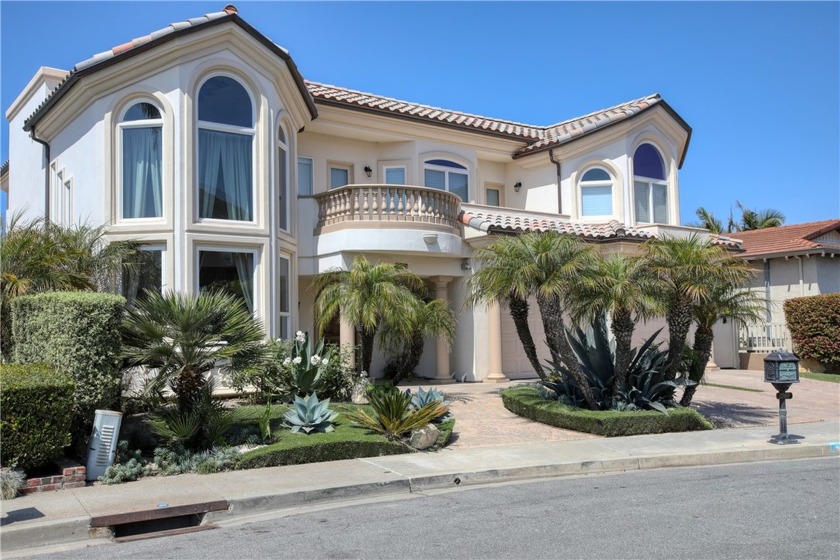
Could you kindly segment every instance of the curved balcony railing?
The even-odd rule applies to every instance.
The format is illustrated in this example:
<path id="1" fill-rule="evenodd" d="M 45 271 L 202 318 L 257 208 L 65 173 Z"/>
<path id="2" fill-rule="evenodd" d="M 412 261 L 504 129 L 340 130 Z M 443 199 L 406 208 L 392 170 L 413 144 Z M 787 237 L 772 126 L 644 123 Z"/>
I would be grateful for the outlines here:
<path id="1" fill-rule="evenodd" d="M 447 228 L 457 228 L 457 220 L 460 209 L 460 197 L 451 193 L 427 187 L 395 185 L 355 185 L 348 185 L 315 195 L 318 202 L 318 228 L 333 229 L 336 225 L 351 222 L 393 222 L 403 224 L 407 227 L 424 224 Z"/>

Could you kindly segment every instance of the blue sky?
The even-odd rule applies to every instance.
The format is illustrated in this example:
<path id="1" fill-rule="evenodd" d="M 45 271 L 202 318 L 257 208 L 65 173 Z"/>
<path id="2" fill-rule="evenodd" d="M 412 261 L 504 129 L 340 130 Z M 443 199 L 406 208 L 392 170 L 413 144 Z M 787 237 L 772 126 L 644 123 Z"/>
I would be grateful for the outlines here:
<path id="1" fill-rule="evenodd" d="M 695 208 L 702 205 L 725 220 L 738 199 L 750 208 L 778 208 L 794 223 L 840 217 L 840 2 L 669 2 L 403 3 L 247 2 L 235 2 L 242 17 L 275 42 L 289 49 L 301 72 L 309 79 L 441 107 L 543 126 L 657 92 L 695 129 L 685 164 L 680 173 L 682 222 L 693 221 Z M 0 96 L 4 112 L 40 65 L 69 69 L 78 61 L 174 22 L 220 10 L 227 2 L 14 2 L 0 1 Z M 1 162 L 8 158 L 8 124 L 3 118 Z"/>

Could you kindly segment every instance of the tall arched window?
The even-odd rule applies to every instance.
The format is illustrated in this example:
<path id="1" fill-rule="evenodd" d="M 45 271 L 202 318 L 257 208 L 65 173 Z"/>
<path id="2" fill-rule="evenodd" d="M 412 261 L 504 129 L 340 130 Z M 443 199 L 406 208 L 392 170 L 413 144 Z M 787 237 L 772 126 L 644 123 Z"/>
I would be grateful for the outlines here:
<path id="1" fill-rule="evenodd" d="M 277 161 L 278 175 L 278 226 L 280 230 L 288 231 L 289 198 L 288 194 L 289 190 L 288 169 L 289 169 L 288 160 L 288 145 L 285 132 L 281 125 L 278 129 L 278 157 Z"/>
<path id="2" fill-rule="evenodd" d="M 251 98 L 243 86 L 235 80 L 226 76 L 216 76 L 209 79 L 201 86 L 198 96 L 198 168 L 197 173 L 199 181 L 198 212 L 199 218 L 210 218 L 230 220 L 252 221 L 254 216 L 253 203 L 253 156 L 254 118 Z"/>
<path id="3" fill-rule="evenodd" d="M 642 223 L 668 223 L 668 187 L 663 160 L 658 150 L 650 144 L 645 143 L 640 145 L 635 152 L 633 160 L 634 168 L 634 192 L 636 221 Z"/>
<path id="4" fill-rule="evenodd" d="M 163 123 L 159 109 L 149 102 L 140 102 L 129 106 L 119 123 L 121 150 L 121 215 L 123 219 L 154 218 L 162 217 L 162 129 Z"/>
<path id="5" fill-rule="evenodd" d="M 611 216 L 613 212 L 612 198 L 613 182 L 609 173 L 603 168 L 596 167 L 588 170 L 583 174 L 580 181 L 581 211 L 581 216 L 587 217 L 592 216 Z"/>
<path id="6" fill-rule="evenodd" d="M 468 201 L 468 173 L 466 167 L 457 163 L 448 160 L 440 159 L 433 159 L 425 161 L 424 172 L 424 176 L 425 186 L 451 192 L 457 195 L 464 201 Z"/>

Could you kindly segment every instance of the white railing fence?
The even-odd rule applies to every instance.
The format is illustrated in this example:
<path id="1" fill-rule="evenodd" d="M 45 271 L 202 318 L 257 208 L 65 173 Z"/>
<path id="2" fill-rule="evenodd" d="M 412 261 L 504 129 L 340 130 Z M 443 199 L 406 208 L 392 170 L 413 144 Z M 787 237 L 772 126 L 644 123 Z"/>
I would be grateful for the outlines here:
<path id="1" fill-rule="evenodd" d="M 781 349 L 792 351 L 792 340 L 785 323 L 756 323 L 742 326 L 740 332 L 740 351 L 757 352 L 770 352 Z"/>

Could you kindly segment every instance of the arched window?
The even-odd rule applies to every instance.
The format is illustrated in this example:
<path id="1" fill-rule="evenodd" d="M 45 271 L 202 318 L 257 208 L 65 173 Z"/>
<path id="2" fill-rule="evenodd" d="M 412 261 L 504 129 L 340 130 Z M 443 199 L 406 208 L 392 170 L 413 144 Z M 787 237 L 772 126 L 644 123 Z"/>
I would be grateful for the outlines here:
<path id="1" fill-rule="evenodd" d="M 658 150 L 650 144 L 645 143 L 638 147 L 633 157 L 635 213 L 636 222 L 645 223 L 668 223 L 668 185 L 666 179 L 665 166 Z"/>
<path id="2" fill-rule="evenodd" d="M 198 96 L 198 167 L 197 174 L 199 182 L 198 211 L 199 218 L 208 218 L 247 221 L 253 221 L 253 158 L 254 118 L 251 98 L 243 86 L 232 78 L 225 76 L 216 76 L 209 79 L 201 86 Z"/>
<path id="3" fill-rule="evenodd" d="M 611 216 L 613 212 L 612 198 L 613 184 L 612 178 L 608 172 L 602 168 L 597 167 L 587 170 L 582 176 L 580 182 L 581 204 L 581 215 L 585 217 L 594 216 Z"/>
<path id="4" fill-rule="evenodd" d="M 288 231 L 289 227 L 288 221 L 289 209 L 289 198 L 288 193 L 289 189 L 288 170 L 288 145 L 285 132 L 282 126 L 278 128 L 278 157 L 277 161 L 278 175 L 278 228 L 284 231 Z"/>
<path id="5" fill-rule="evenodd" d="M 447 160 L 441 159 L 433 159 L 425 161 L 424 170 L 424 174 L 425 186 L 442 190 L 448 191 L 458 196 L 464 201 L 469 201 L 468 174 L 466 166 Z"/>
<path id="6" fill-rule="evenodd" d="M 121 219 L 156 218 L 162 217 L 162 129 L 163 123 L 160 111 L 155 105 L 147 102 L 140 102 L 130 106 L 125 112 L 118 125 L 121 145 Z"/>

